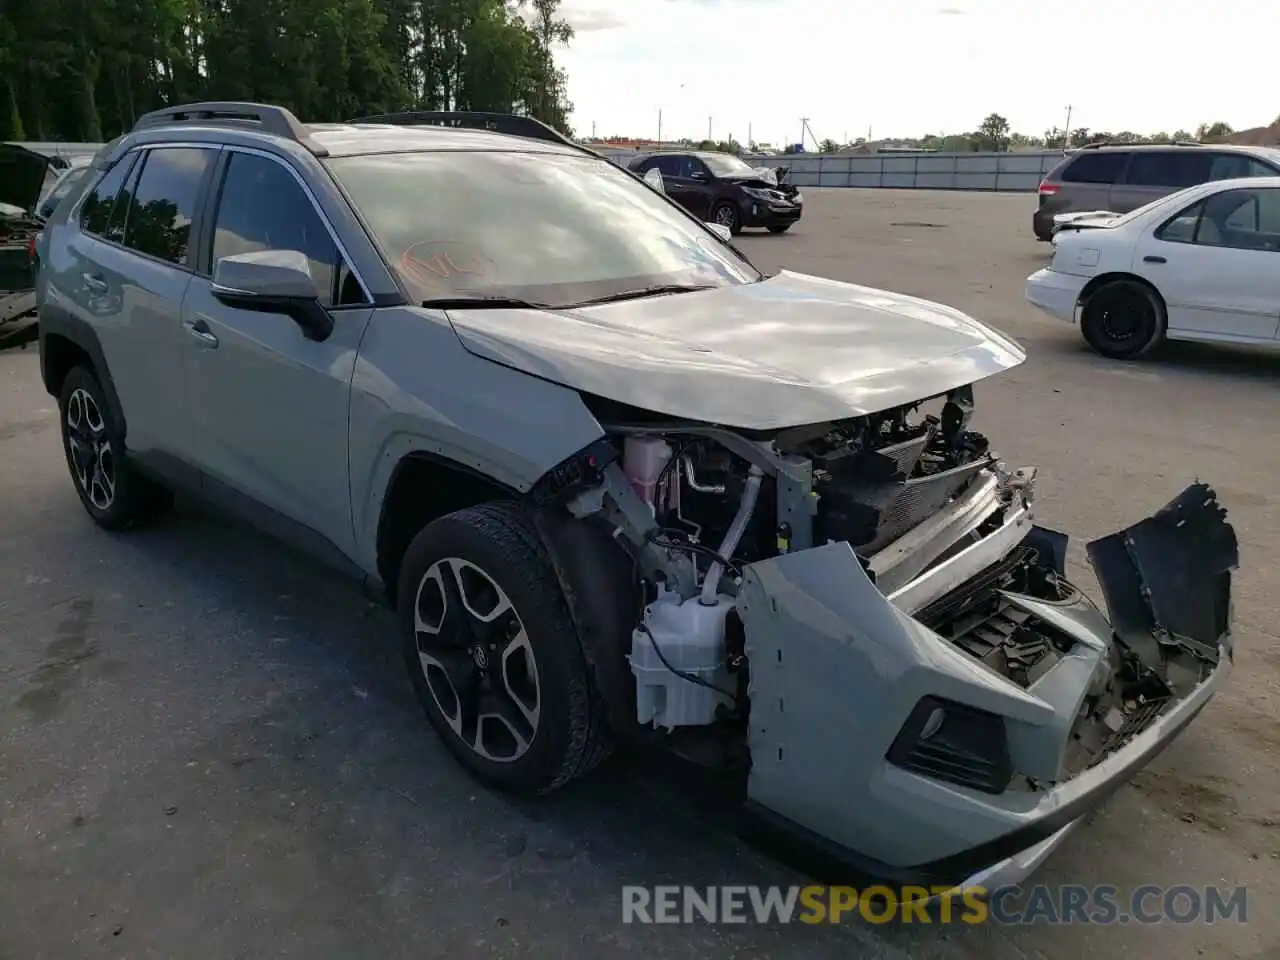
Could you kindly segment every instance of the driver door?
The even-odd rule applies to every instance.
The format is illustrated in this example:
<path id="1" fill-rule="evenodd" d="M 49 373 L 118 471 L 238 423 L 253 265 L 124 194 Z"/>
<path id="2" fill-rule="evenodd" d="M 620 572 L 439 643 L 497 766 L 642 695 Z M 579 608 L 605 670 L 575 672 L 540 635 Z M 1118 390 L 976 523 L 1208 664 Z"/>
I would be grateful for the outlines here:
<path id="1" fill-rule="evenodd" d="M 193 431 L 192 444 L 209 498 L 251 515 L 256 524 L 311 549 L 349 551 L 352 539 L 348 468 L 348 416 L 350 384 L 359 343 L 373 311 L 358 281 L 346 268 L 327 222 L 285 159 L 227 149 L 220 169 L 211 250 L 204 270 L 193 280 L 184 305 L 187 397 Z M 230 255 L 271 249 L 300 251 L 306 256 L 323 305 L 334 314 L 335 331 L 324 343 L 308 340 L 290 317 L 228 306 L 212 296 L 210 275 L 217 259 Z"/>

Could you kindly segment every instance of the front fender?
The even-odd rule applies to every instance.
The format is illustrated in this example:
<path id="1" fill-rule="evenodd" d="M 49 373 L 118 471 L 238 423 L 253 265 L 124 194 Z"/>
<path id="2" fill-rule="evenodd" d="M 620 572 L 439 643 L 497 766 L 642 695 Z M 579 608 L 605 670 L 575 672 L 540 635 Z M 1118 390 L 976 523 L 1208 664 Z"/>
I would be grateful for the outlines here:
<path id="1" fill-rule="evenodd" d="M 575 390 L 545 381 L 466 352 L 446 318 L 417 308 L 390 307 L 376 310 L 360 348 L 353 375 L 349 424 L 349 459 L 356 548 L 361 566 L 373 575 L 377 570 L 377 533 L 382 505 L 398 463 L 411 454 L 425 454 L 458 464 L 516 492 L 527 492 L 545 472 L 605 434 Z"/>

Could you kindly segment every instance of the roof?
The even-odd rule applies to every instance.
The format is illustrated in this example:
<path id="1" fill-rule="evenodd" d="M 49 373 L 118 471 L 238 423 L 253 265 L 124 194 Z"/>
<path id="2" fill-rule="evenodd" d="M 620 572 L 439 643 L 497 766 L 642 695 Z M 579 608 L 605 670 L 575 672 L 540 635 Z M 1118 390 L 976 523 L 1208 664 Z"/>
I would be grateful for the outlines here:
<path id="1" fill-rule="evenodd" d="M 598 156 L 537 119 L 525 116 L 471 111 L 411 111 L 365 117 L 341 123 L 304 124 L 290 110 L 277 105 L 247 102 L 213 101 L 163 107 L 141 116 L 130 133 L 107 146 L 112 159 L 135 142 L 167 142 L 176 137 L 221 143 L 270 145 L 305 151 L 317 157 L 436 151 L 511 151 Z"/>
<path id="2" fill-rule="evenodd" d="M 581 150 L 549 142 L 484 130 L 435 126 L 400 126 L 385 124 L 308 124 L 307 128 L 318 143 L 329 151 L 331 157 L 381 153 L 439 151 L 511 151 L 582 155 Z"/>
<path id="3" fill-rule="evenodd" d="M 1074 149 L 1069 153 L 1076 154 L 1086 151 L 1090 152 L 1139 151 L 1206 149 L 1222 152 L 1238 153 L 1265 158 L 1274 162 L 1280 162 L 1280 150 L 1274 147 L 1227 143 L 1214 143 L 1184 142 L 1172 144 L 1107 142 Z"/>

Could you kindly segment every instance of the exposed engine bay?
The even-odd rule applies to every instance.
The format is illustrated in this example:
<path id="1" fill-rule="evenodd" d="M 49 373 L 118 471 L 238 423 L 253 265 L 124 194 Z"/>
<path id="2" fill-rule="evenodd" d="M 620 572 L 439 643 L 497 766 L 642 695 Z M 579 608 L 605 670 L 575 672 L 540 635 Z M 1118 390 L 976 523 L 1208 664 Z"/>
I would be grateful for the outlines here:
<path id="1" fill-rule="evenodd" d="M 985 724 L 999 718 L 952 707 L 941 731 L 928 729 L 930 717 L 910 721 L 886 757 L 901 768 L 986 793 L 1051 786 L 1101 762 L 1145 729 L 1216 667 L 1218 648 L 1187 638 L 1226 633 L 1227 611 L 1214 606 L 1166 613 L 1146 582 L 1146 623 L 1138 610 L 1117 615 L 1115 597 L 1128 594 L 1104 585 L 1116 632 L 1064 574 L 1066 536 L 1031 524 L 1035 470 L 1008 471 L 983 435 L 968 427 L 974 408 L 972 389 L 966 386 L 941 397 L 865 417 L 753 436 L 695 423 L 617 422 L 607 426 L 610 437 L 559 479 L 572 514 L 607 519 L 613 538 L 627 548 L 644 591 L 627 654 L 635 686 L 635 722 L 684 742 L 699 731 L 719 741 L 744 741 L 752 706 L 751 662 L 739 600 L 749 565 L 830 544 L 849 546 L 868 581 L 898 609 L 1001 680 L 1067 712 L 1058 747 L 1045 759 L 1017 761 Z M 1178 525 L 1200 516 L 1214 573 L 1234 565 L 1235 540 L 1208 488 L 1199 485 L 1169 507 Z M 1091 558 L 1116 584 L 1132 572 L 1103 540 L 1090 545 Z M 1064 686 L 1064 677 L 1087 661 L 1093 674 L 1075 690 Z"/>

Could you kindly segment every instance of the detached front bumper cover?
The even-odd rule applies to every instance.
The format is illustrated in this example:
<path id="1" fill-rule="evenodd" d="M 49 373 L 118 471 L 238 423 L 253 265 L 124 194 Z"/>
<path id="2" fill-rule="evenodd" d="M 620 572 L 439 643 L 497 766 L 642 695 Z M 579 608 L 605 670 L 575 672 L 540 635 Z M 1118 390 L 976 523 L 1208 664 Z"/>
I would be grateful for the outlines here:
<path id="1" fill-rule="evenodd" d="M 1197 482 L 1151 518 L 1088 545 L 1115 627 L 1082 596 L 1055 615 L 1047 604 L 1026 597 L 1084 647 L 1100 651 L 1118 642 L 1147 667 L 1164 677 L 1175 694 L 1156 719 L 1076 773 L 992 795 L 930 778 L 892 765 L 885 756 L 914 707 L 925 697 L 937 697 L 996 714 L 1058 749 L 1072 728 L 1075 710 L 1052 704 L 1078 704 L 1091 680 L 1082 675 L 1054 698 L 1042 698 L 986 667 L 887 600 L 870 580 L 848 544 L 833 543 L 747 565 L 739 602 L 751 671 L 749 806 L 764 823 L 859 877 L 930 887 L 981 884 L 989 887 L 1022 881 L 1067 836 L 1080 820 L 1177 737 L 1209 700 L 1230 667 L 1230 571 L 1237 563 L 1237 541 L 1211 488 Z"/>

